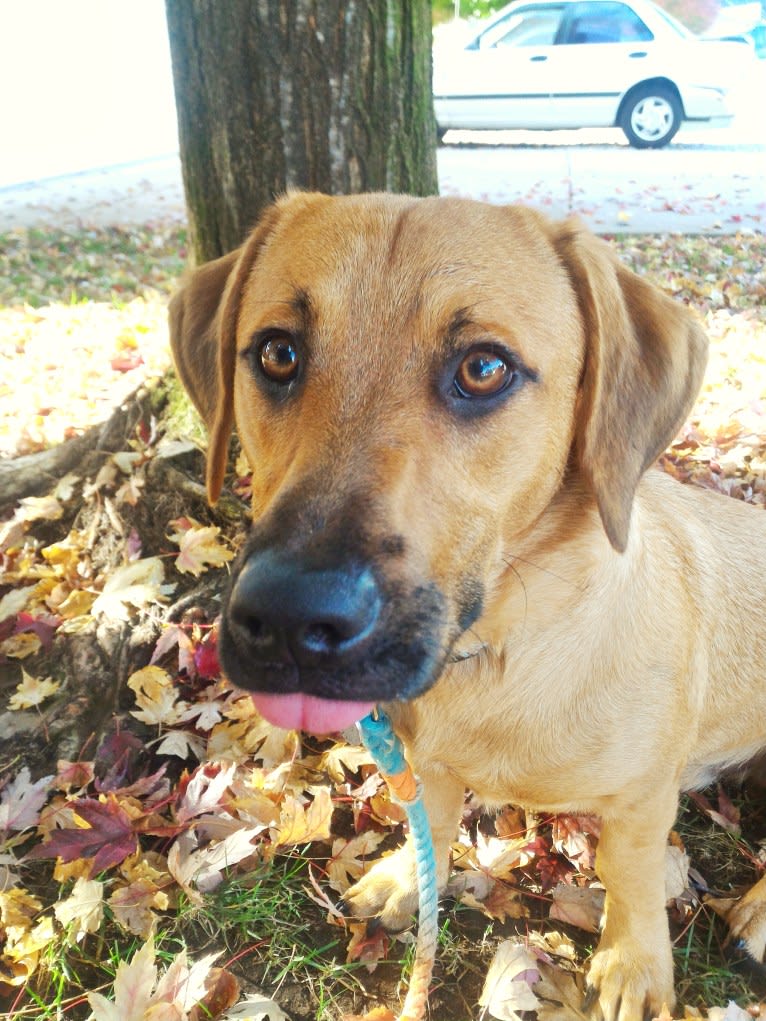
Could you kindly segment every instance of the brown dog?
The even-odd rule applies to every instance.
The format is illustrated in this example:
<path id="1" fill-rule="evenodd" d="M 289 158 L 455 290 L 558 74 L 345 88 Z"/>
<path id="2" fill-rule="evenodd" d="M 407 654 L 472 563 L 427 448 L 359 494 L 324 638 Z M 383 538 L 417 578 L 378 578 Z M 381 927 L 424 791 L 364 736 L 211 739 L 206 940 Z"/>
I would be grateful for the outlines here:
<path id="1" fill-rule="evenodd" d="M 222 625 L 222 659 L 231 681 L 253 691 L 263 714 L 278 724 L 322 731 L 340 729 L 377 701 L 385 703 L 424 787 L 443 882 L 466 785 L 491 806 L 513 801 L 539 810 L 598 814 L 603 822 L 596 867 L 607 889 L 605 923 L 588 977 L 606 1021 L 635 1021 L 673 1001 L 671 949 L 664 900 L 664 851 L 681 789 L 704 785 L 723 768 L 745 763 L 766 745 L 766 514 L 729 499 L 683 485 L 650 467 L 687 415 L 703 377 L 707 341 L 692 315 L 617 262 L 607 247 L 575 222 L 553 223 L 532 211 L 452 199 L 295 194 L 273 205 L 242 249 L 194 272 L 171 305 L 172 341 L 179 373 L 211 431 L 207 484 L 213 501 L 221 490 L 230 432 L 235 422 L 253 470 L 254 527 L 233 576 Z M 353 910 L 401 927 L 415 909 L 417 890 L 408 846 L 374 866 L 347 897 Z M 741 901 L 733 928 L 759 960 L 766 941 L 766 880 Z"/>

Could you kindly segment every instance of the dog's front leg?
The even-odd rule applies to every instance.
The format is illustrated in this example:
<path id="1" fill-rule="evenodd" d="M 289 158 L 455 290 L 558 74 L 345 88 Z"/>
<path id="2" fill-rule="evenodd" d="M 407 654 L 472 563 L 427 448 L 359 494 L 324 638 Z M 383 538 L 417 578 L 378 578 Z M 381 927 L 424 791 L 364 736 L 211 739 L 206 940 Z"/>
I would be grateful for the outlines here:
<path id="1" fill-rule="evenodd" d="M 605 918 L 602 937 L 592 960 L 588 976 L 589 1000 L 594 1016 L 609 1021 L 642 1021 L 646 1017 L 657 1017 L 664 1003 L 671 1008 L 674 1001 L 672 955 L 665 901 L 665 866 L 667 835 L 673 823 L 677 807 L 677 791 L 666 790 L 657 797 L 653 790 L 644 803 L 622 807 L 604 821 L 597 851 L 596 870 L 606 889 Z"/>
<path id="2" fill-rule="evenodd" d="M 374 864 L 368 873 L 347 891 L 344 898 L 350 913 L 358 917 L 378 916 L 385 927 L 393 931 L 405 928 L 410 922 L 418 906 L 417 876 L 412 843 L 409 835 L 404 845 Z M 424 802 L 430 823 L 437 869 L 437 883 L 440 890 L 444 888 L 449 877 L 449 846 L 457 831 L 465 795 L 465 786 L 445 769 L 433 764 L 416 770 L 421 783 Z"/>

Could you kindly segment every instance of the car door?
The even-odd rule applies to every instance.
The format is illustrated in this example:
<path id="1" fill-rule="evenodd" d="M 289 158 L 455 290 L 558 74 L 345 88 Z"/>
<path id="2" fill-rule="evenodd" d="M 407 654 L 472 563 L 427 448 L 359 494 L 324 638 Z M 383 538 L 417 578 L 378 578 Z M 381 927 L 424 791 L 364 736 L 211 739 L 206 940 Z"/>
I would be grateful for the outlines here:
<path id="1" fill-rule="evenodd" d="M 439 127 L 485 128 L 542 127 L 551 126 L 550 93 L 548 63 L 567 5 L 552 3 L 519 5 L 478 35 L 467 47 L 456 53 L 434 52 L 434 93 Z"/>
<path id="2" fill-rule="evenodd" d="M 555 52 L 548 62 L 551 103 L 561 127 L 591 127 L 610 126 L 614 124 L 621 98 L 633 84 L 656 73 L 656 46 L 653 33 L 633 9 L 619 0 L 584 0 L 571 6 L 561 30 Z"/>

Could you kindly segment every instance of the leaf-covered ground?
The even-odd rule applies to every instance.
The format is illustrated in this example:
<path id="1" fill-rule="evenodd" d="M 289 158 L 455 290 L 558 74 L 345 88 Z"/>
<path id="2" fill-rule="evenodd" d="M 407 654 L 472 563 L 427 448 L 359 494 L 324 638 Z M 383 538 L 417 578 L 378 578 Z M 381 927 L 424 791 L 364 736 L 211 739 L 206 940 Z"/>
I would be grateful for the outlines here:
<path id="1" fill-rule="evenodd" d="M 86 458 L 33 496 L 5 503 L 0 516 L 0 1003 L 9 1018 L 259 1018 L 332 1021 L 379 1003 L 396 1011 L 412 960 L 412 933 L 395 938 L 339 915 L 337 898 L 375 857 L 401 840 L 402 816 L 363 749 L 341 740 L 320 742 L 271 728 L 218 674 L 215 622 L 228 562 L 245 534 L 246 465 L 233 471 L 229 496 L 213 512 L 200 491 L 199 431 L 175 386 L 156 382 L 168 365 L 165 304 L 185 260 L 183 231 L 158 225 L 143 230 L 26 231 L 0 237 L 0 454 L 22 461 L 69 437 L 98 435 Z M 593 876 L 596 821 L 571 817 L 533 818 L 512 807 L 492 818 L 468 801 L 442 924 L 430 1015 L 440 1021 L 511 1017 L 534 1008 L 540 1018 L 581 1019 L 582 969 L 593 946 L 603 894 Z M 762 236 L 613 239 L 624 260 L 703 316 L 712 340 L 710 369 L 696 409 L 661 463 L 678 478 L 766 507 L 766 242 Z M 763 1012 L 766 989 L 726 960 L 723 898 L 736 895 L 766 868 L 766 812 L 757 789 L 730 785 L 685 802 L 667 854 L 680 1016 L 745 1021 Z M 124 402 L 120 428 L 88 433 Z"/>

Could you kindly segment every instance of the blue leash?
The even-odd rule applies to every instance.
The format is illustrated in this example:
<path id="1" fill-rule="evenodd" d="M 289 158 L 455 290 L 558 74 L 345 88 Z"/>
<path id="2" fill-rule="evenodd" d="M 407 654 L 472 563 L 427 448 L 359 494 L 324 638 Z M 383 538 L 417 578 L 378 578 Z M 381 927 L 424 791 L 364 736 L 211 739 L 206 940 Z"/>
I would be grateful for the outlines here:
<path id="1" fill-rule="evenodd" d="M 376 709 L 358 723 L 362 738 L 394 796 L 405 807 L 414 848 L 417 872 L 419 919 L 415 961 L 408 991 L 399 1021 L 421 1021 L 425 1013 L 431 976 L 436 954 L 438 930 L 438 893 L 436 879 L 436 865 L 430 825 L 422 798 L 421 786 L 405 757 L 402 744 L 394 732 L 389 718 L 382 710 Z"/>

